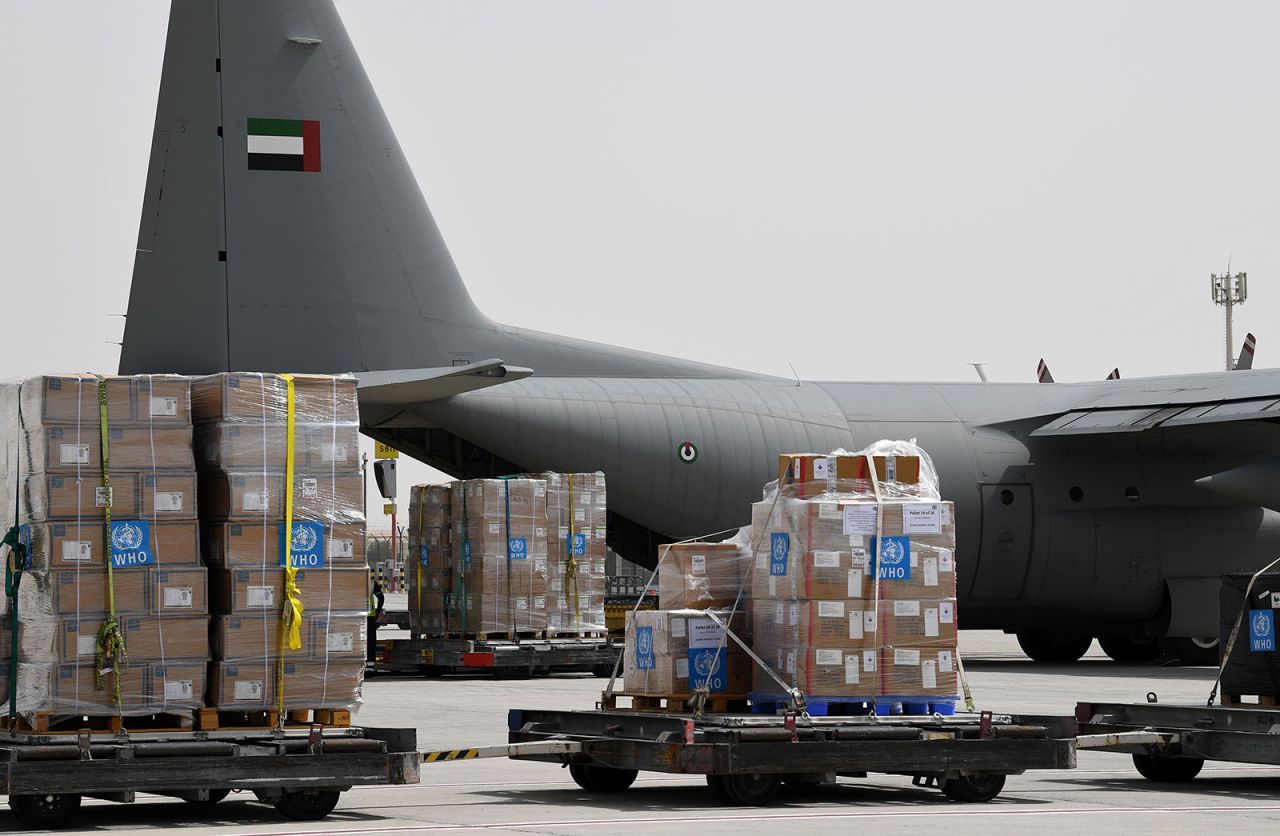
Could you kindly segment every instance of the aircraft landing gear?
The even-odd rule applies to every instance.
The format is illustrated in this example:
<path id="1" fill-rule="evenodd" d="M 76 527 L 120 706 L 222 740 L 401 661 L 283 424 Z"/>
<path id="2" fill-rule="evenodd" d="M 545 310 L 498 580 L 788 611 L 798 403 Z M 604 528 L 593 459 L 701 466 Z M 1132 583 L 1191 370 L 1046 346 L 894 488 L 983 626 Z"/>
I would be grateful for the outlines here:
<path id="1" fill-rule="evenodd" d="M 1046 631 L 1023 631 L 1016 634 L 1017 640 L 1024 653 L 1034 661 L 1045 663 L 1065 663 L 1077 661 L 1088 651 L 1093 641 L 1093 637 Z"/>
<path id="2" fill-rule="evenodd" d="M 1140 635 L 1133 636 L 1103 636 L 1098 638 L 1100 647 L 1112 660 L 1122 663 L 1148 663 L 1157 660 L 1161 654 L 1160 642 L 1156 638 Z"/>
<path id="3" fill-rule="evenodd" d="M 1162 640 L 1163 649 L 1169 654 L 1176 657 L 1183 666 L 1219 666 L 1219 642 L 1218 638 L 1176 637 L 1167 637 Z"/>

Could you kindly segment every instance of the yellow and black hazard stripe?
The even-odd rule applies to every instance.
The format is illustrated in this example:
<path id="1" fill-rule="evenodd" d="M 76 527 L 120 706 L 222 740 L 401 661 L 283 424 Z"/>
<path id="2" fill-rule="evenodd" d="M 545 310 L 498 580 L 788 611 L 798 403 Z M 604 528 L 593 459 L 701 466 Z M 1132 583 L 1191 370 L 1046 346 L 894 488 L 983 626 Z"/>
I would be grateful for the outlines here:
<path id="1" fill-rule="evenodd" d="M 475 748 L 465 749 L 445 750 L 422 753 L 422 761 L 428 763 L 446 761 L 473 759 L 479 757 L 480 749 Z"/>

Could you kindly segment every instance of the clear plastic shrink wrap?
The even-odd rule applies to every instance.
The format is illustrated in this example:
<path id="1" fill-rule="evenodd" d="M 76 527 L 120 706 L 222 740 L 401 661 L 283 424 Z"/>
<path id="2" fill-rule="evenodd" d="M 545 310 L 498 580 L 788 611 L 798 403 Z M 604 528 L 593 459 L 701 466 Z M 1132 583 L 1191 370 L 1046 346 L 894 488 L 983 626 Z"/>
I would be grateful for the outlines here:
<path id="1" fill-rule="evenodd" d="M 24 722 L 36 725 L 36 715 L 136 715 L 186 711 L 203 705 L 209 649 L 208 582 L 199 554 L 189 379 L 176 376 L 97 377 L 93 375 L 49 375 L 0 386 L 0 432 L 4 445 L 0 509 L 27 551 L 21 568 L 11 554 L 11 569 L 0 628 L 0 712 L 14 708 Z"/>
<path id="2" fill-rule="evenodd" d="M 607 486 L 603 472 L 579 473 L 545 472 L 531 475 L 546 482 L 546 509 L 549 537 L 547 627 L 549 635 L 565 635 L 602 634 L 607 631 L 604 604 L 607 588 L 606 559 L 607 513 Z"/>
<path id="3" fill-rule="evenodd" d="M 355 378 L 348 376 L 292 375 L 293 403 L 290 410 L 288 376 L 257 373 L 225 373 L 195 379 L 192 389 L 196 461 L 199 470 L 201 539 L 209 573 L 213 647 L 208 693 L 209 705 L 224 711 L 355 709 L 361 701 L 369 600 L 369 574 L 364 555 L 365 526 L 358 444 L 359 420 Z M 302 613 L 294 629 L 285 629 L 284 614 L 300 604 Z M 292 474 L 287 458 L 292 438 Z M 286 536 L 286 515 L 293 517 Z"/>
<path id="4" fill-rule="evenodd" d="M 765 499 L 752 507 L 752 541 L 757 546 L 751 584 L 753 615 L 753 649 L 787 683 L 814 697 L 952 697 L 957 693 L 955 522 L 953 504 L 940 501 L 936 473 L 925 451 L 911 442 L 881 442 L 856 454 L 801 454 L 780 456 L 779 481 L 767 487 Z M 756 670 L 754 690 L 777 695 L 781 688 L 765 671 Z"/>
<path id="5" fill-rule="evenodd" d="M 751 684 L 751 660 L 739 646 L 725 635 L 723 628 L 710 618 L 705 610 L 680 609 L 676 610 L 640 610 L 627 613 L 623 668 L 623 687 L 626 694 L 663 696 L 687 695 L 702 687 L 712 693 L 745 694 Z M 721 622 L 729 623 L 730 610 L 714 610 Z"/>
<path id="6" fill-rule="evenodd" d="M 454 566 L 451 539 L 451 484 L 414 486 L 410 489 L 409 510 L 409 563 L 407 567 L 408 601 L 412 631 L 417 635 L 440 636 L 449 631 L 447 597 L 455 585 Z"/>

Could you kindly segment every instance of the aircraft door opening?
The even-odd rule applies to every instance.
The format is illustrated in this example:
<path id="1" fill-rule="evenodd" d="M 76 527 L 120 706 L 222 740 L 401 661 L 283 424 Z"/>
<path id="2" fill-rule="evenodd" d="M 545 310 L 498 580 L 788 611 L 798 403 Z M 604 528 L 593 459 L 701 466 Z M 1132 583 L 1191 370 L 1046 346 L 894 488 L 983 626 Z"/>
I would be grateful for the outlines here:
<path id="1" fill-rule="evenodd" d="M 1033 491 L 1029 484 L 988 484 L 981 486 L 982 511 L 981 526 L 981 541 L 975 579 L 971 594 L 972 599 L 981 601 L 1017 599 L 1021 596 L 1029 567 L 1033 538 Z"/>

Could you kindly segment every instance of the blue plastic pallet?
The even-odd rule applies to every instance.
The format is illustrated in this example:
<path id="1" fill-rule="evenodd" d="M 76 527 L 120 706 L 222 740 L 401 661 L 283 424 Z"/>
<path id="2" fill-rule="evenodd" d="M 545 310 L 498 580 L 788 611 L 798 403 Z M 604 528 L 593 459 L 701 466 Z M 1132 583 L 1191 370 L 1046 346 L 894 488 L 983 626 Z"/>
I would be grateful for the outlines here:
<path id="1" fill-rule="evenodd" d="M 936 714 L 946 716 L 954 715 L 959 697 L 946 698 L 913 696 L 841 697 L 806 696 L 806 702 L 810 716 L 865 716 L 873 713 L 879 716 Z M 748 692 L 752 714 L 778 714 L 786 711 L 790 703 L 789 696 L 762 692 Z"/>

